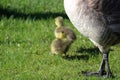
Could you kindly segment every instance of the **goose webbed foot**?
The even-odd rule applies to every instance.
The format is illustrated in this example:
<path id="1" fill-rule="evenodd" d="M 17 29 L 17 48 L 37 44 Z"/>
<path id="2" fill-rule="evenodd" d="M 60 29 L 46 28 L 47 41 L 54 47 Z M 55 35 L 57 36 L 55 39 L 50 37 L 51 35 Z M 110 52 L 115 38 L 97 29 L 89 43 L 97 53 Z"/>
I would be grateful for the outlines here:
<path id="1" fill-rule="evenodd" d="M 103 71 L 94 72 L 82 71 L 82 74 L 86 76 L 94 76 L 101 77 L 99 76 L 108 77 L 106 78 L 114 77 L 111 72 L 107 72 Z"/>
<path id="2" fill-rule="evenodd" d="M 102 63 L 101 64 L 98 72 L 92 72 L 82 71 L 82 74 L 86 76 L 101 76 L 109 78 L 112 77 L 113 78 L 114 77 L 111 72 L 108 59 L 108 52 L 104 53 L 103 54 Z"/>

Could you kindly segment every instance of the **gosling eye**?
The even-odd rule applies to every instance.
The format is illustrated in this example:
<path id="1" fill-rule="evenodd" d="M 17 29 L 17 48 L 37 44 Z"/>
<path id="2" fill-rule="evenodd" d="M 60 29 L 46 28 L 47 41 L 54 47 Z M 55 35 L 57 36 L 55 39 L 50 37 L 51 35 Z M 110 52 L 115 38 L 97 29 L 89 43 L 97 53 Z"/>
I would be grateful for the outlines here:
<path id="1" fill-rule="evenodd" d="M 64 33 L 64 31 L 61 32 Z"/>

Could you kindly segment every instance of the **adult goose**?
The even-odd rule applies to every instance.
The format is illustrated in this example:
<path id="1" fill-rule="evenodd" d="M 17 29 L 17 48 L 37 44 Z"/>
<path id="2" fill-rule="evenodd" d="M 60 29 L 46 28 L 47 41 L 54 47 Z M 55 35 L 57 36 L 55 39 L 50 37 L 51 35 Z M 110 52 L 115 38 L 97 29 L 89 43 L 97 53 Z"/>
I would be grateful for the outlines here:
<path id="1" fill-rule="evenodd" d="M 103 56 L 101 65 L 98 72 L 83 72 L 83 74 L 88 75 L 96 75 L 101 76 L 106 75 L 104 76 L 108 77 L 112 76 L 111 70 L 110 69 L 108 57 L 109 55 L 109 50 L 111 46 L 115 45 L 120 43 L 120 0 L 64 0 L 64 6 L 66 13 L 68 16 L 70 20 L 76 28 L 77 28 L 79 32 L 91 40 L 99 49 Z"/>

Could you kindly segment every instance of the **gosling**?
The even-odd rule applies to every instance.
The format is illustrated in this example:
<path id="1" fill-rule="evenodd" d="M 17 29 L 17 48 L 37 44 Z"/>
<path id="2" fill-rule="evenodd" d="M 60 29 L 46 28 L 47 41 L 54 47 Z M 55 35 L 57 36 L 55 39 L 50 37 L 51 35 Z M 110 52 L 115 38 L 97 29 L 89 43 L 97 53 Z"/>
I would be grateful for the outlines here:
<path id="1" fill-rule="evenodd" d="M 66 53 L 68 50 L 70 46 L 71 42 L 68 38 L 67 40 L 67 36 L 65 32 L 63 31 L 58 33 L 57 32 L 56 38 L 52 41 L 51 46 L 51 54 L 55 55 L 59 55 L 57 54 L 62 55 L 62 54 L 66 55 Z"/>
<path id="2" fill-rule="evenodd" d="M 68 39 L 72 42 L 76 40 L 76 36 L 74 32 L 69 28 L 65 26 L 64 25 L 63 21 L 63 17 L 59 16 L 55 18 L 56 29 L 55 30 L 55 36 L 57 36 L 59 32 L 64 31 L 64 32 L 66 35 L 67 39 Z"/>

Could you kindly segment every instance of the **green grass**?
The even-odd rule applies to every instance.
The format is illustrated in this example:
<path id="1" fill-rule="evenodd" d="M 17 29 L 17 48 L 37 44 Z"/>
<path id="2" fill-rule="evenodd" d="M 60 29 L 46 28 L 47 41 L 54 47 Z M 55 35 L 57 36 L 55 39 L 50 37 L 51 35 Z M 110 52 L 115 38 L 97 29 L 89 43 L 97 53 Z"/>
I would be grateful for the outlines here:
<path id="1" fill-rule="evenodd" d="M 66 15 L 64 11 L 63 2 L 62 0 L 1 0 L 0 3 L 0 80 L 98 80 L 96 79 L 102 80 L 106 80 L 106 78 L 94 77 L 87 77 L 82 75 L 80 71 L 88 70 L 93 71 L 97 71 L 99 67 L 101 60 L 101 54 L 99 54 L 98 50 L 94 49 L 94 45 L 87 39 L 81 35 L 80 34 L 73 26 L 70 22 Z M 59 56 L 53 56 L 49 54 L 50 52 L 50 45 L 52 41 L 54 38 L 54 28 L 55 30 L 54 18 L 58 16 L 63 16 L 65 19 L 65 24 L 69 26 L 70 26 L 70 28 L 74 30 L 77 36 L 77 39 L 73 44 L 70 49 L 67 53 L 71 56 L 67 58 L 63 58 Z M 120 59 L 120 54 L 119 56 L 120 48 L 117 46 L 115 46 L 111 48 L 110 61 L 111 69 L 115 76 L 114 80 L 119 80 L 120 76 L 120 71 L 119 67 Z M 110 80 L 112 80 L 111 77 Z"/>

